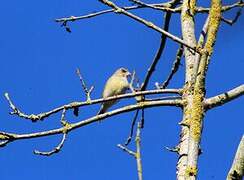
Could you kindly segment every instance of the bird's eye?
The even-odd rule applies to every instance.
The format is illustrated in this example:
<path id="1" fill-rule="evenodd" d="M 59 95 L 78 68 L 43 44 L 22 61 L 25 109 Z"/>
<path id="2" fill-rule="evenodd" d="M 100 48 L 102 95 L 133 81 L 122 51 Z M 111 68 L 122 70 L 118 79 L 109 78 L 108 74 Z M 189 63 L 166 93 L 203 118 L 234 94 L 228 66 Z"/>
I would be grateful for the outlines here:
<path id="1" fill-rule="evenodd" d="M 127 70 L 122 68 L 121 70 L 124 74 L 125 72 L 126 74 Z"/>

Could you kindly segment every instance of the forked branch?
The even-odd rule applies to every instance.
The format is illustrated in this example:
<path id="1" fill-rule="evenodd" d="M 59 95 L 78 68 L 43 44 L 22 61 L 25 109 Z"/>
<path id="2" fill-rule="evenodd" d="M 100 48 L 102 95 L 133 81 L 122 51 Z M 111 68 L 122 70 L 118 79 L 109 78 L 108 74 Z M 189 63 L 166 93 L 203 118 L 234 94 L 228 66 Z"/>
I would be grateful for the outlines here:
<path id="1" fill-rule="evenodd" d="M 157 26 L 151 22 L 147 21 L 144 19 L 129 12 L 121 8 L 114 3 L 108 0 L 99 0 L 99 1 L 108 6 L 114 9 L 115 11 L 115 13 L 122 14 L 123 14 L 133 19 L 138 22 L 142 23 L 143 24 L 149 28 L 154 30 L 165 35 L 169 38 L 176 42 L 181 44 L 188 48 L 189 48 L 195 51 L 196 52 L 201 53 L 201 51 L 195 47 L 189 44 L 188 44 L 178 37 L 168 32 Z"/>
<path id="2" fill-rule="evenodd" d="M 224 19 L 226 18 L 222 17 L 222 21 L 232 26 L 232 25 L 236 23 L 239 18 L 241 14 L 242 9 L 239 9 L 236 14 L 234 18 L 235 19 L 230 20 L 228 19 Z"/>
<path id="3" fill-rule="evenodd" d="M 174 99 L 176 100 L 168 100 L 154 101 L 150 101 L 142 102 L 130 105 L 107 112 L 103 114 L 97 115 L 84 120 L 82 120 L 76 123 L 68 124 L 68 125 L 64 127 L 51 130 L 34 133 L 20 134 L 10 133 L 4 132 L 0 132 L 0 142 L 1 140 L 0 146 L 4 146 L 9 143 L 18 140 L 25 139 L 29 139 L 47 136 L 58 134 L 63 134 L 64 131 L 68 133 L 69 132 L 76 129 L 87 125 L 96 122 L 103 120 L 109 117 L 115 116 L 115 115 L 140 109 L 153 107 L 162 106 L 182 106 L 182 100 L 178 99 Z"/>
<path id="4" fill-rule="evenodd" d="M 120 144 L 116 145 L 125 152 L 132 156 L 136 159 L 137 165 L 138 180 L 143 180 L 142 171 L 141 153 L 141 130 L 142 126 L 141 122 L 138 122 L 137 127 L 136 135 L 135 139 L 136 147 L 136 152 L 135 152 Z"/>
<path id="5" fill-rule="evenodd" d="M 59 152 L 63 146 L 67 136 L 67 130 L 64 130 L 63 132 L 63 136 L 61 141 L 53 150 L 45 152 L 36 150 L 34 150 L 34 154 L 39 155 L 46 156 L 50 156 L 54 154 Z M 68 127 L 69 123 L 65 120 L 65 117 L 66 109 L 64 109 L 61 116 L 61 120 L 60 121 L 63 127 Z"/>

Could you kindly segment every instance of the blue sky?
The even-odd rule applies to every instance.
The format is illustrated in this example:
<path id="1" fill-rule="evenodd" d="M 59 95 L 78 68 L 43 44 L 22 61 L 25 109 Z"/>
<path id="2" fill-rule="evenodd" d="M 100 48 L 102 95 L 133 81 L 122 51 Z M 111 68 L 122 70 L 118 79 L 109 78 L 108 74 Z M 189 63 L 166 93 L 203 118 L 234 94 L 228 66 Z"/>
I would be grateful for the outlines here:
<path id="1" fill-rule="evenodd" d="M 85 99 L 79 80 L 75 73 L 75 69 L 79 67 L 88 85 L 94 85 L 95 89 L 92 95 L 93 99 L 100 97 L 107 78 L 119 67 L 126 67 L 130 70 L 136 70 L 138 77 L 142 80 L 158 46 L 160 38 L 159 34 L 128 18 L 121 15 L 110 14 L 69 24 L 73 33 L 68 33 L 58 24 L 54 22 L 55 18 L 73 15 L 81 15 L 107 8 L 96 0 L 85 1 L 73 0 L 32 1 L 28 0 L 21 1 L 15 0 L 1 2 L 0 13 L 1 18 L 0 41 L 1 75 L 0 97 L 1 109 L 0 113 L 1 125 L 1 130 L 20 133 L 28 133 L 60 127 L 60 114 L 55 115 L 42 122 L 35 123 L 9 115 L 9 107 L 3 95 L 7 91 L 19 108 L 27 113 L 37 113 L 49 110 L 72 101 L 80 101 Z M 77 179 L 87 179 L 92 180 L 99 179 L 108 180 L 137 179 L 135 160 L 116 147 L 117 143 L 122 143 L 127 137 L 133 112 L 112 117 L 100 124 L 96 123 L 69 133 L 67 141 L 61 152 L 50 157 L 37 156 L 32 153 L 33 149 L 44 150 L 50 150 L 58 143 L 61 137 L 57 136 L 28 140 L 17 141 L 0 150 L 1 174 L 0 180 L 30 179 L 43 180 L 60 179 L 64 180 Z M 224 179 L 233 158 L 234 153 L 244 130 L 243 115 L 243 107 L 244 101 L 243 97 L 206 113 L 203 132 L 202 143 L 203 153 L 199 160 L 199 179 Z M 178 124 L 182 116 L 181 109 L 169 107 L 159 107 L 152 109 L 147 109 L 145 116 L 145 127 L 142 133 L 142 151 L 143 171 L 145 179 L 159 179 L 166 176 L 168 180 L 175 179 L 175 167 L 177 160 L 177 156 L 166 151 L 163 147 L 177 145 L 179 138 L 180 128 Z M 207 97 L 212 96 L 226 91 L 243 83 L 243 69 L 244 65 L 243 48 L 244 34 L 243 30 L 244 16 L 232 27 L 225 24 L 221 25 L 207 77 Z M 156 81 L 162 82 L 170 71 L 178 45 L 168 39 L 167 46 L 150 83 L 150 89 Z M 90 108 L 81 108 L 79 118 L 73 116 L 71 111 L 68 115 L 68 122 L 76 122 L 93 115 L 99 110 L 99 104 Z M 162 14 L 151 10 L 139 10 L 133 12 L 160 25 Z M 183 85 L 184 66 L 181 66 L 169 87 L 178 88 Z M 175 15 L 172 19 L 170 32 L 180 36 L 180 28 L 179 15 Z M 206 15 L 198 15 L 196 21 L 197 27 L 201 27 Z M 131 99 L 118 103 L 116 107 L 135 102 Z M 235 10 L 226 14 L 226 17 L 233 17 Z M 234 1 L 223 1 L 226 4 Z M 197 28 L 197 36 L 201 30 Z M 134 149 L 133 142 L 130 148 Z"/>

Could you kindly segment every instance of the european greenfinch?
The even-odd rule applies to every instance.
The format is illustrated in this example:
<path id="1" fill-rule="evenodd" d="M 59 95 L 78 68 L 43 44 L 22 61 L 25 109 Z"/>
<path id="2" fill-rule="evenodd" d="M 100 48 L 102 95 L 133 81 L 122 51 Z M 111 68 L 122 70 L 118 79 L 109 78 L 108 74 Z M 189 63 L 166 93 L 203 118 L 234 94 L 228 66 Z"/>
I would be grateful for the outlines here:
<path id="1" fill-rule="evenodd" d="M 102 96 L 104 99 L 112 96 L 124 94 L 129 87 L 130 86 L 127 78 L 131 75 L 129 71 L 127 69 L 123 68 L 119 68 L 119 69 L 115 71 L 113 75 L 108 79 L 106 83 L 103 91 Z M 109 108 L 117 102 L 119 101 L 117 100 L 111 100 L 103 103 L 102 104 L 100 109 L 97 115 L 105 113 Z"/>

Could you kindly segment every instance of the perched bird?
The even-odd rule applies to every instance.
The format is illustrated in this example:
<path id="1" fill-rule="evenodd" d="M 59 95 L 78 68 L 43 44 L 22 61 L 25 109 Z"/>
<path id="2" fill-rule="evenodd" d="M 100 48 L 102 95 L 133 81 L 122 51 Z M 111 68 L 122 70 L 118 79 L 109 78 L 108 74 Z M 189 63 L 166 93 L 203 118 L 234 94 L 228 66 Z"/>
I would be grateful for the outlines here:
<path id="1" fill-rule="evenodd" d="M 102 97 L 105 98 L 117 95 L 124 94 L 129 87 L 129 83 L 127 79 L 127 77 L 131 75 L 129 71 L 127 69 L 123 68 L 119 68 L 119 69 L 115 71 L 115 72 L 107 81 L 103 91 Z M 107 101 L 102 104 L 100 109 L 97 115 L 105 113 L 111 106 L 115 104 L 118 100 L 110 100 L 112 101 Z"/>

